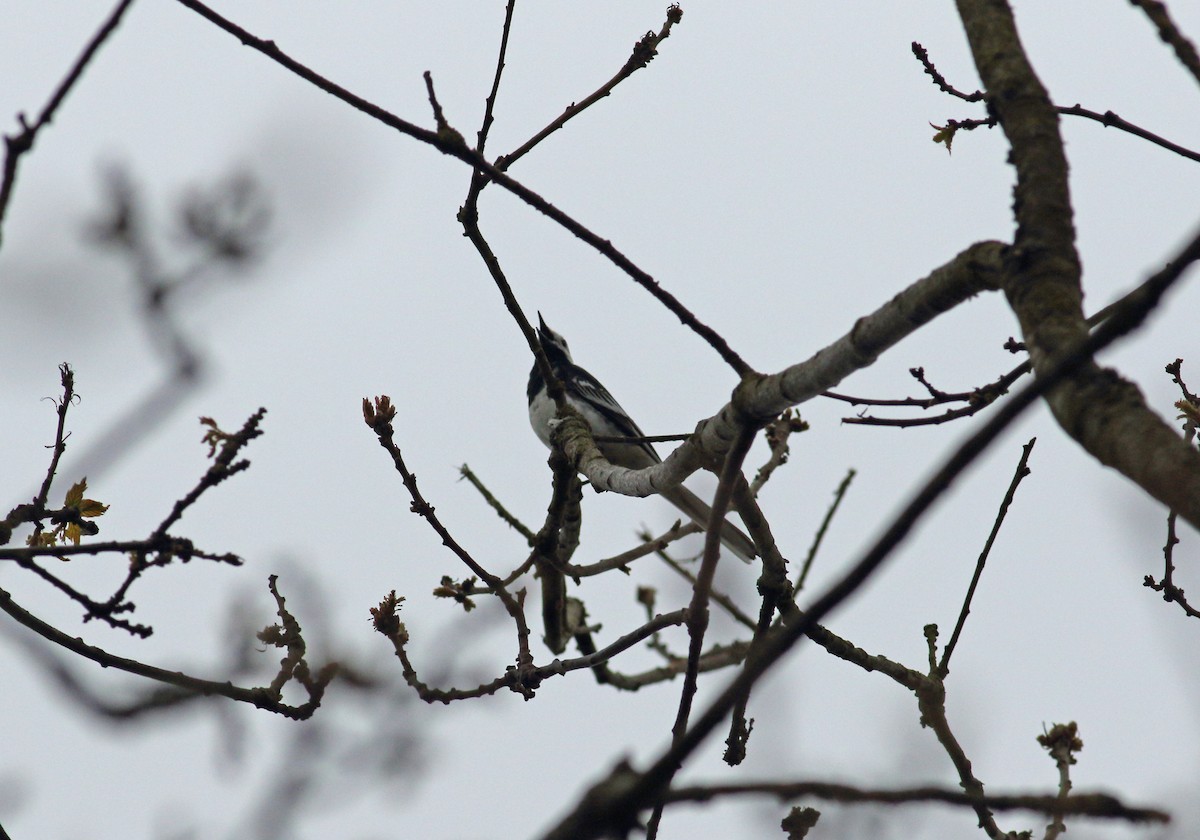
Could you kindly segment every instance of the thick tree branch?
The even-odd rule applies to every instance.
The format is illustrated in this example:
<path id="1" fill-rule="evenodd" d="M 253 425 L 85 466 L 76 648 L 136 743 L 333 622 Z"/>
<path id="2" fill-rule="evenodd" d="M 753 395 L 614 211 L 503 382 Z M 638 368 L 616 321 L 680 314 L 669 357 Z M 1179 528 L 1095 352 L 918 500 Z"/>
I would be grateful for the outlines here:
<path id="1" fill-rule="evenodd" d="M 1003 0 L 957 0 L 979 73 L 987 91 L 988 108 L 996 115 L 1011 144 L 1011 160 L 1017 171 L 1014 207 L 1018 227 L 1014 244 L 1004 255 L 1003 289 L 1019 320 L 1036 374 L 1042 377 L 1063 355 L 1076 351 L 1088 329 L 1081 310 L 1082 292 L 1064 153 L 1055 109 L 1030 65 L 1019 40 L 1011 10 Z M 1088 361 L 1047 395 L 1047 402 L 1060 425 L 1102 464 L 1115 468 L 1194 525 L 1200 528 L 1200 453 L 1188 446 L 1166 423 L 1148 408 L 1138 388 L 1115 373 Z M 1196 258 L 1193 254 L 1183 265 L 1168 267 L 1176 272 Z"/>
<path id="2" fill-rule="evenodd" d="M 1139 325 L 1169 287 L 1178 280 L 1183 267 L 1200 256 L 1200 236 L 1195 237 L 1168 269 L 1160 272 L 1122 300 L 1109 319 L 1069 353 L 1054 362 L 1047 372 L 1010 397 L 921 487 L 858 562 L 804 612 L 769 636 L 762 656 L 748 661 L 740 673 L 695 720 L 687 732 L 640 775 L 627 765 L 618 766 L 610 777 L 591 790 L 570 814 L 544 836 L 547 840 L 580 840 L 603 836 L 606 831 L 631 827 L 639 810 L 659 799 L 679 765 L 698 748 L 747 690 L 801 639 L 821 629 L 818 623 L 873 575 L 931 506 L 949 489 L 955 480 L 1016 418 L 1098 351 Z"/>
<path id="3" fill-rule="evenodd" d="M 562 449 L 596 488 L 633 496 L 647 496 L 677 485 L 697 470 L 721 462 L 743 423 L 760 426 L 790 407 L 819 395 L 856 371 L 869 366 L 884 352 L 938 316 L 983 291 L 998 289 L 1004 244 L 990 241 L 974 244 L 945 265 L 910 286 L 874 312 L 858 320 L 850 332 L 809 359 L 770 376 L 754 375 L 744 380 L 734 394 L 735 401 L 725 405 L 716 415 L 700 422 L 693 436 L 657 466 L 634 471 L 611 464 L 596 447 L 587 424 L 580 418 L 565 418 L 554 432 L 560 436 Z"/>

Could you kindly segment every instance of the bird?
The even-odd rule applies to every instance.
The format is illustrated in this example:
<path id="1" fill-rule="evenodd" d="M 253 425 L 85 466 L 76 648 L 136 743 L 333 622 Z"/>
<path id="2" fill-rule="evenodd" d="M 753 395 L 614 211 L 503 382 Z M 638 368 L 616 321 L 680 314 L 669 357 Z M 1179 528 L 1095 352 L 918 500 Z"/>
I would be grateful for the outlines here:
<path id="1" fill-rule="evenodd" d="M 539 311 L 538 339 L 554 374 L 563 385 L 568 403 L 578 411 L 588 423 L 594 435 L 600 437 L 645 438 L 644 433 L 604 386 L 586 370 L 575 364 L 566 340 L 548 326 Z M 547 447 L 551 446 L 552 421 L 557 414 L 557 406 L 549 395 L 546 383 L 535 361 L 530 374 L 527 390 L 529 416 L 534 432 Z M 661 458 L 648 442 L 638 440 L 626 442 L 596 442 L 600 451 L 613 464 L 631 469 L 641 469 L 661 463 Z M 710 506 L 681 484 L 660 494 L 701 528 L 707 527 L 711 511 Z M 724 546 L 745 562 L 751 563 L 757 554 L 753 541 L 729 521 L 723 523 L 720 539 Z"/>

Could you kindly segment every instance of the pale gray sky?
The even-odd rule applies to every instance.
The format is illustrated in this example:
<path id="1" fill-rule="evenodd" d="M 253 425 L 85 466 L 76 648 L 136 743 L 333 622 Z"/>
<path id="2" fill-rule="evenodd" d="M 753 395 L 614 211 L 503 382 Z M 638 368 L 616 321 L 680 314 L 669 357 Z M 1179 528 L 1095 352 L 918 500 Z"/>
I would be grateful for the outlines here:
<path id="1" fill-rule="evenodd" d="M 511 631 L 492 614 L 462 616 L 428 594 L 442 575 L 466 576 L 420 519 L 359 413 L 362 396 L 388 393 L 398 405 L 397 437 L 428 496 L 460 541 L 495 569 L 510 568 L 525 549 L 456 473 L 464 461 L 526 522 L 537 523 L 549 497 L 545 452 L 528 427 L 523 396 L 530 355 L 454 217 L 470 178 L 465 166 L 389 130 L 308 85 L 173 1 L 140 0 L 23 163 L 0 249 L 0 434 L 5 442 L 4 511 L 37 488 L 52 437 L 58 362 L 74 364 L 80 394 L 60 489 L 78 478 L 79 457 L 157 382 L 162 367 L 145 335 L 124 265 L 83 242 L 84 223 L 102 207 L 100 172 L 111 163 L 126 165 L 161 216 L 184 189 L 243 169 L 257 176 L 275 207 L 270 254 L 252 277 L 185 296 L 179 318 L 210 364 L 204 384 L 115 467 L 88 476 L 93 495 L 113 506 L 101 521 L 103 537 L 143 537 L 204 469 L 198 415 L 235 427 L 260 404 L 269 410 L 250 470 L 206 496 L 177 529 L 207 548 L 244 555 L 241 570 L 194 564 L 161 572 L 134 592 L 139 618 L 157 629 L 146 643 L 88 624 L 53 591 L 4 566 L 0 584 L 36 614 L 113 651 L 221 679 L 230 600 L 243 597 L 251 627 L 271 620 L 265 577 L 276 571 L 316 649 L 350 650 L 383 672 L 399 674 L 386 641 L 369 630 L 368 609 L 393 587 L 402 595 L 418 668 L 461 666 L 461 683 L 497 676 L 515 655 Z M 895 293 L 978 239 L 1011 237 L 1011 178 L 999 129 L 961 135 L 948 156 L 928 124 L 981 113 L 936 91 L 909 50 L 917 39 L 959 89 L 979 86 L 951 4 L 726 4 L 693 2 L 654 62 L 513 167 L 512 174 L 613 243 L 722 334 L 752 365 L 768 373 L 808 357 Z M 1199 627 L 1140 586 L 1144 574 L 1159 575 L 1165 514 L 1122 478 L 1095 465 L 1038 409 L 1009 432 L 830 626 L 865 649 L 921 668 L 926 622 L 949 630 L 1023 442 L 1037 435 L 1031 468 L 991 559 L 949 677 L 948 713 L 979 777 L 997 792 L 1053 789 L 1055 769 L 1034 740 L 1044 724 L 1076 719 L 1086 746 L 1073 775 L 1078 790 L 1102 789 L 1176 810 L 1184 836 L 1200 819 L 1192 799 L 1200 761 Z M 204 837 L 249 837 L 253 803 L 300 726 L 243 708 L 185 714 L 146 727 L 106 728 L 64 701 L 8 634 L 0 637 L 0 791 L 0 821 L 14 838 L 167 837 L 182 824 Z M 620 695 L 576 674 L 546 683 L 532 703 L 503 695 L 444 707 L 397 701 L 391 724 L 424 737 L 419 774 L 356 798 L 346 769 L 289 837 L 534 837 L 620 756 L 648 760 L 666 743 L 679 684 Z M 686 431 L 724 404 L 735 379 L 714 353 L 604 259 L 511 196 L 490 188 L 481 206 L 482 225 L 528 314 L 540 309 L 650 435 Z M 449 121 L 473 140 L 493 71 L 504 3 L 297 3 L 213 3 L 224 13 L 329 78 L 411 121 L 433 126 L 421 73 L 430 70 Z M 956 784 L 950 763 L 918 721 L 915 700 L 893 684 L 805 647 L 756 692 L 747 764 L 728 772 L 713 742 L 685 779 L 814 778 L 869 785 Z M 836 577 L 972 424 L 901 431 L 841 426 L 843 406 L 822 400 L 800 407 L 813 430 L 793 440 L 793 457 L 762 498 L 785 554 L 798 562 L 847 468 L 860 471 L 813 572 L 815 592 Z M 1112 129 L 1064 120 L 1089 313 L 1146 277 L 1196 228 L 1200 166 Z M 1064 0 L 1016 4 L 1025 46 L 1057 104 L 1109 110 L 1190 147 L 1200 146 L 1197 88 L 1129 3 Z M 642 32 L 662 26 L 664 2 L 519 3 L 489 149 L 509 151 L 616 72 Z M 905 371 L 920 364 L 937 387 L 965 391 L 1015 364 L 1000 345 L 1018 329 L 999 295 L 965 304 L 842 385 L 847 393 L 899 397 L 919 393 Z M 37 112 L 111 5 L 77 0 L 1 0 L 0 119 L 11 134 L 16 111 Z M 1142 333 L 1106 354 L 1168 418 L 1177 395 L 1162 366 L 1179 356 L 1196 372 L 1198 291 L 1184 283 Z M 587 495 L 583 553 L 591 559 L 629 547 L 636 526 L 667 527 L 676 514 L 662 501 Z M 784 809 L 759 802 L 669 812 L 660 837 L 772 837 Z M 685 597 L 668 572 L 590 582 L 584 596 L 610 641 L 639 621 L 635 584 L 657 584 L 663 612 Z M 904 837 L 972 836 L 973 815 L 915 806 L 905 809 Z M 319 716 L 340 736 L 377 725 L 362 703 L 335 693 Z M 119 574 L 120 558 L 74 562 L 80 584 L 101 587 Z M 1196 591 L 1196 533 L 1182 528 L 1180 585 Z M 235 722 L 247 728 L 241 764 L 230 764 L 215 740 Z M 732 563 L 721 584 L 751 605 L 754 575 Z M 77 662 L 92 686 L 118 696 L 130 680 Z M 1158 836 L 1081 822 L 1072 837 Z M 1172 10 L 1185 31 L 1200 37 L 1200 11 L 1181 2 Z M 864 836 L 861 814 L 823 836 Z M 642 652 L 616 666 L 631 672 L 655 661 Z M 1025 815 L 1002 825 L 1038 830 L 1045 820 Z M 730 679 L 714 673 L 701 680 L 705 696 Z"/>

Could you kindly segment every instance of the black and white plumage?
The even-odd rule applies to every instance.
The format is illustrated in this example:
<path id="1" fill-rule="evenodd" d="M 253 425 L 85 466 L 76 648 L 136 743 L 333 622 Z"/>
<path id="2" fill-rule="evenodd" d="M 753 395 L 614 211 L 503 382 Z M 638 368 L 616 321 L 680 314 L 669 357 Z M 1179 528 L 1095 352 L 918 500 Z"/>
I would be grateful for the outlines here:
<path id="1" fill-rule="evenodd" d="M 588 372 L 574 363 L 565 338 L 549 328 L 539 313 L 539 340 L 554 373 L 563 385 L 569 404 L 581 413 L 596 436 L 641 438 L 645 435 L 604 386 Z M 530 422 L 540 440 L 550 447 L 551 422 L 558 412 L 554 401 L 548 394 L 545 381 L 535 362 L 531 371 L 527 391 Z M 661 459 L 649 443 L 598 442 L 597 446 L 611 463 L 630 469 L 640 469 L 660 463 Z M 661 494 L 700 527 L 706 526 L 711 512 L 709 505 L 680 484 Z M 721 542 L 732 552 L 747 563 L 757 556 L 752 539 L 727 521 L 722 527 Z"/>

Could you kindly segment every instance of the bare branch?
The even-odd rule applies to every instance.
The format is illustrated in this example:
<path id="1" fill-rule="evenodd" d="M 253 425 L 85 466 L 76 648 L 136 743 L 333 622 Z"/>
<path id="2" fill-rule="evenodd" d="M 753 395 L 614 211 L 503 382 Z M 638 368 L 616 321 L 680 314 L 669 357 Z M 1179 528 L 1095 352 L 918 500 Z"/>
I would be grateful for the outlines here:
<path id="1" fill-rule="evenodd" d="M 752 630 L 756 627 L 754 620 L 744 612 L 737 605 L 730 597 L 714 588 L 711 592 L 711 599 L 718 604 L 736 621 Z M 665 552 L 661 550 L 657 552 L 659 559 L 680 576 L 689 581 L 693 588 L 697 585 L 697 579 L 694 574 Z"/>
<path id="2" fill-rule="evenodd" d="M 636 43 L 628 60 L 618 73 L 591 94 L 578 103 L 573 103 L 539 132 L 511 153 L 497 158 L 495 166 L 503 172 L 553 133 L 561 128 L 570 120 L 600 100 L 610 95 L 615 87 L 638 70 L 646 66 L 657 54 L 657 48 L 670 34 L 671 28 L 682 19 L 682 9 L 676 4 L 668 7 L 666 20 L 658 33 L 649 31 Z"/>
<path id="3" fill-rule="evenodd" d="M 982 291 L 998 288 L 1003 244 L 985 241 L 971 246 L 948 263 L 913 284 L 871 314 L 859 319 L 849 333 L 808 359 L 773 375 L 748 377 L 739 386 L 732 401 L 712 417 L 700 422 L 694 435 L 659 464 L 636 472 L 610 464 L 591 440 L 588 424 L 574 418 L 566 418 L 555 431 L 566 453 L 595 487 L 628 495 L 646 496 L 677 485 L 693 472 L 723 457 L 744 422 L 765 424 L 789 408 L 825 392 L 853 372 L 871 364 L 882 353 L 936 317 Z"/>
<path id="4" fill-rule="evenodd" d="M 521 605 L 505 588 L 502 581 L 483 568 L 453 537 L 435 514 L 434 507 L 426 501 L 417 486 L 415 477 L 408 469 L 399 448 L 395 443 L 392 422 L 395 416 L 395 410 L 387 396 L 376 397 L 373 405 L 364 397 L 363 402 L 364 420 L 376 435 L 382 448 L 389 453 L 395 467 L 412 499 L 411 510 L 426 520 L 447 547 L 469 568 L 495 592 L 516 624 L 519 650 L 517 661 L 520 668 L 525 669 L 533 665 L 528 643 L 529 631 Z"/>
<path id="5" fill-rule="evenodd" d="M 1200 152 L 1184 147 L 1122 118 L 1111 110 L 1101 113 L 1084 108 L 1078 103 L 1072 106 L 1056 106 L 1055 110 L 1060 114 L 1083 117 L 1100 123 L 1106 127 L 1113 127 L 1136 136 L 1188 159 L 1200 162 Z"/>
<path id="6" fill-rule="evenodd" d="M 454 157 L 483 172 L 493 182 L 512 193 L 578 237 L 610 260 L 708 343 L 737 374 L 743 375 L 752 369 L 715 330 L 702 322 L 672 294 L 663 289 L 653 277 L 638 267 L 606 239 L 597 235 L 533 191 L 508 176 L 466 145 L 459 133 L 430 131 L 398 117 L 325 78 L 286 54 L 272 41 L 260 38 L 228 20 L 198 0 L 177 0 L 239 40 L 319 88 L 395 130 L 434 147 L 444 154 Z"/>
<path id="7" fill-rule="evenodd" d="M 493 113 L 505 64 L 505 60 L 515 7 L 515 0 L 508 0 L 505 12 L 505 19 L 502 27 L 500 43 L 492 86 L 485 102 L 485 110 L 481 125 L 477 135 L 475 150 L 480 157 L 484 156 L 488 135 L 494 119 Z M 466 216 L 473 219 L 478 219 L 478 197 L 488 181 L 479 169 L 474 168 L 463 211 Z"/>
<path id="8" fill-rule="evenodd" d="M 687 610 L 680 610 L 655 617 L 640 627 L 595 653 L 567 660 L 555 660 L 546 666 L 510 666 L 504 675 L 473 689 L 435 689 L 420 681 L 407 653 L 408 632 L 403 623 L 386 618 L 381 621 L 378 617 L 380 613 L 391 616 L 381 603 L 381 610 L 374 610 L 377 631 L 388 637 L 392 643 L 397 656 L 401 661 L 405 679 L 425 702 L 447 704 L 453 701 L 487 696 L 506 688 L 521 694 L 527 699 L 532 698 L 537 687 L 547 678 L 564 675 L 574 670 L 591 669 L 606 663 L 618 654 L 638 644 L 663 628 L 683 624 L 687 618 Z M 395 608 L 395 597 L 393 592 L 391 607 Z"/>
<path id="9" fill-rule="evenodd" d="M 477 135 L 476 151 L 482 155 L 485 150 L 487 137 L 494 119 L 493 113 L 502 75 L 505 65 L 505 60 L 515 6 L 515 0 L 508 0 L 505 12 L 505 19 L 503 23 L 496 68 L 491 89 L 485 103 L 485 111 L 481 126 Z M 477 191 L 473 183 L 470 194 L 477 195 Z"/>
<path id="10" fill-rule="evenodd" d="M 775 470 L 787 462 L 790 453 L 789 440 L 791 434 L 806 431 L 810 426 L 793 409 L 787 409 L 765 427 L 764 433 L 771 452 L 769 459 L 758 471 L 748 490 L 753 496 L 757 496 L 761 489 L 771 477 Z"/>
<path id="11" fill-rule="evenodd" d="M 937 671 L 939 678 L 945 679 L 949 672 L 948 664 L 965 624 L 975 592 L 991 549 L 1012 503 L 1017 489 L 1022 480 L 1031 473 L 1027 464 L 1037 438 L 1031 438 L 1029 442 L 1023 446 L 1023 452 L 1007 491 L 1002 501 L 991 530 L 979 557 L 958 618 L 950 639 L 945 648 Z"/>
<path id="12" fill-rule="evenodd" d="M 149 536 L 141 540 L 80 543 L 79 532 L 95 535 L 99 527 L 80 518 L 100 516 L 108 507 L 95 501 L 82 498 L 87 479 L 81 480 L 69 491 L 62 510 L 49 510 L 42 501 L 17 506 L 0 525 L 6 542 L 11 537 L 12 527 L 31 522 L 35 528 L 26 548 L 0 548 L 0 560 L 10 560 L 41 578 L 84 608 L 84 621 L 97 619 L 138 636 L 147 637 L 153 632 L 150 626 L 131 622 L 120 616 L 133 612 L 134 604 L 126 598 L 130 588 L 149 568 L 168 565 L 176 560 L 187 562 L 196 557 L 239 566 L 242 560 L 232 553 L 216 554 L 198 549 L 189 539 L 170 535 L 167 531 L 204 492 L 249 466 L 249 461 L 231 462 L 241 449 L 261 433 L 257 428 L 266 410 L 261 409 L 246 421 L 241 431 L 235 434 L 220 433 L 224 444 L 221 454 L 192 491 L 176 502 L 171 512 Z M 99 601 L 83 593 L 37 563 L 38 558 L 54 557 L 64 561 L 73 556 L 113 553 L 129 554 L 128 570 L 124 579 L 107 599 Z M 64 443 L 65 405 L 59 405 L 59 420 L 55 450 L 59 453 Z M 73 393 L 73 378 L 67 365 L 61 367 L 65 389 Z M 55 531 L 43 532 L 43 522 L 58 523 Z M 43 486 L 48 486 L 53 466 Z M 58 544 L 74 540 L 74 545 Z M 72 528 L 78 529 L 72 537 Z"/>
<path id="13" fill-rule="evenodd" d="M 934 388 L 925 378 L 924 367 L 910 368 L 910 373 L 925 387 L 930 396 L 923 398 L 912 397 L 896 399 L 857 397 L 826 391 L 821 396 L 849 403 L 853 405 L 929 408 L 951 402 L 961 401 L 968 404 L 961 408 L 949 410 L 937 416 L 918 418 L 880 418 L 863 415 L 843 418 L 842 422 L 851 425 L 887 426 L 904 428 L 927 425 L 935 425 L 974 415 L 1008 393 L 1013 383 L 1032 371 L 1032 362 L 1026 360 L 995 380 L 971 391 L 951 393 Z M 1089 328 L 1093 328 L 1109 316 L 1121 302 L 1117 300 L 1095 312 L 1086 319 Z M 1018 342 L 1010 337 L 1003 347 L 1011 353 L 1024 353 L 1026 349 L 1023 342 Z"/>
<path id="14" fill-rule="evenodd" d="M 809 572 L 829 526 L 853 480 L 857 474 L 856 470 L 851 468 L 834 492 L 834 497 L 814 537 L 793 588 L 796 594 L 803 590 Z"/>
<path id="15" fill-rule="evenodd" d="M 132 0 L 120 0 L 106 20 L 93 36 L 71 69 L 60 83 L 32 126 L 27 123 L 24 114 L 17 114 L 22 130 L 14 135 L 4 135 L 5 157 L 3 165 L 3 173 L 0 177 L 0 245 L 3 241 L 2 228 L 7 208 L 10 201 L 21 157 L 32 149 L 39 131 L 51 122 L 58 108 L 72 89 L 100 48 L 119 25 Z"/>
<path id="16" fill-rule="evenodd" d="M 595 787 L 584 801 L 544 836 L 548 840 L 584 840 L 601 836 L 611 827 L 627 825 L 634 814 L 658 800 L 678 768 L 716 728 L 744 693 L 803 637 L 811 635 L 820 628 L 819 622 L 870 577 L 922 516 L 974 459 L 985 450 L 1015 419 L 1099 349 L 1112 343 L 1140 323 L 1191 260 L 1200 257 L 1200 236 L 1195 238 L 1171 265 L 1125 297 L 1109 318 L 1071 353 L 1056 359 L 1045 373 L 1009 398 L 968 441 L 963 442 L 909 501 L 860 560 L 805 611 L 770 636 L 763 656 L 748 660 L 742 671 L 711 703 L 692 724 L 688 731 L 643 772 L 613 788 L 600 785 L 601 796 Z"/>
<path id="17" fill-rule="evenodd" d="M 1006 3 L 958 0 L 958 6 L 980 74 L 989 92 L 989 102 L 1009 140 L 1017 176 L 1015 199 L 1017 237 L 1004 264 L 1003 283 L 1008 302 L 1018 316 L 1036 373 L 1042 377 L 1060 359 L 1077 353 L 1087 329 L 1081 310 L 1082 291 L 1067 177 L 1067 165 L 1054 109 L 1021 48 L 1012 15 Z M 1200 528 L 1200 455 L 1149 409 L 1136 386 L 1089 360 L 1047 395 L 1047 402 L 1060 426 L 1100 463 L 1118 470 L 1152 496 Z M 1124 318 L 1120 331 L 1133 329 L 1184 269 L 1200 255 L 1195 239 L 1174 263 L 1141 288 L 1142 300 L 1113 315 L 1095 334 Z"/>
<path id="18" fill-rule="evenodd" d="M 543 622 L 547 647 L 555 654 L 563 653 L 569 638 L 575 634 L 577 624 L 584 624 L 584 610 L 581 602 L 577 602 L 579 607 L 577 621 L 572 621 L 568 614 L 565 569 L 578 546 L 582 515 L 581 509 L 582 487 L 577 474 L 559 451 L 553 449 L 549 458 L 552 474 L 552 494 L 543 526 L 535 537 L 531 556 L 541 581 Z"/>
<path id="19" fill-rule="evenodd" d="M 721 527 L 731 503 L 735 487 L 739 480 L 745 482 L 740 469 L 755 438 L 755 429 L 745 427 L 732 445 L 725 458 L 706 528 L 704 554 L 693 590 L 688 612 L 687 626 L 689 637 L 688 659 L 676 718 L 672 728 L 672 743 L 678 743 L 686 733 L 697 686 L 700 662 L 709 619 L 709 602 L 719 556 Z M 656 835 L 662 812 L 662 803 L 656 803 L 647 828 L 647 839 L 652 840 Z"/>
<path id="20" fill-rule="evenodd" d="M 753 442 L 754 434 L 746 430 L 729 450 L 713 501 L 705 536 L 704 553 L 688 610 L 689 651 L 688 666 L 681 694 L 680 706 L 672 732 L 674 738 L 680 738 L 685 733 L 696 688 L 696 676 L 709 619 L 709 602 L 719 556 L 721 525 L 730 506 L 734 485 L 741 474 L 741 466 Z"/>
<path id="21" fill-rule="evenodd" d="M 536 535 L 511 513 L 507 509 L 488 489 L 465 462 L 459 469 L 460 475 L 472 485 L 480 494 L 488 505 L 496 512 L 499 517 L 515 530 L 532 545 Z"/>
<path id="22" fill-rule="evenodd" d="M 1186 67 L 1196 81 L 1200 85 L 1200 57 L 1191 41 L 1186 38 L 1170 18 L 1165 4 L 1156 0 L 1129 0 L 1132 4 L 1141 8 L 1157 29 L 1161 40 L 1171 46 L 1180 62 Z"/>
<path id="23" fill-rule="evenodd" d="M 855 417 L 843 417 L 842 422 L 848 425 L 885 426 L 906 428 L 927 425 L 936 425 L 971 416 L 977 413 L 1007 394 L 1013 383 L 1032 370 L 1032 365 L 1027 360 L 991 382 L 968 392 L 948 392 L 936 391 L 923 380 L 923 368 L 914 368 L 909 371 L 931 391 L 930 397 L 890 399 L 856 397 L 828 391 L 824 392 L 822 396 L 856 405 L 898 407 L 912 407 L 926 409 L 952 402 L 963 402 L 967 405 L 930 417 L 906 418 L 880 418 L 861 414 Z"/>
<path id="24" fill-rule="evenodd" d="M 0 610 L 19 623 L 51 642 L 77 655 L 95 662 L 106 668 L 113 668 L 161 682 L 187 692 L 206 696 L 219 695 L 294 719 L 300 720 L 309 718 L 320 705 L 325 689 L 337 673 L 337 665 L 333 663 L 326 665 L 315 675 L 308 675 L 307 666 L 299 668 L 300 659 L 288 659 L 289 669 L 287 679 L 277 680 L 279 687 L 245 688 L 235 686 L 231 683 L 206 680 L 152 666 L 133 659 L 117 656 L 97 647 L 87 644 L 80 638 L 70 636 L 41 620 L 17 604 L 9 592 L 0 589 Z M 296 706 L 283 703 L 277 689 L 295 675 L 307 691 L 309 699 L 306 703 Z M 298 637 L 289 635 L 287 643 L 295 645 Z"/>
<path id="25" fill-rule="evenodd" d="M 1169 823 L 1169 815 L 1158 809 L 1127 806 L 1111 795 L 1100 793 L 1084 793 L 1065 796 L 1038 794 L 1005 794 L 974 797 L 962 791 L 930 787 L 922 787 L 881 790 L 862 789 L 837 783 L 796 781 L 792 782 L 748 782 L 736 784 L 717 784 L 672 789 L 663 796 L 667 804 L 694 802 L 701 803 L 732 796 L 769 796 L 785 801 L 811 797 L 847 804 L 875 803 L 886 804 L 907 804 L 923 802 L 935 802 L 972 807 L 981 805 L 994 810 L 1021 810 L 1086 817 L 1119 819 L 1131 822 Z"/>
<path id="26" fill-rule="evenodd" d="M 1070 799 L 1070 792 L 1073 786 L 1070 777 L 1070 766 L 1076 763 L 1075 754 L 1083 749 L 1083 742 L 1078 736 L 1078 729 L 1075 721 L 1068 724 L 1055 724 L 1049 731 L 1038 737 L 1039 744 L 1043 746 L 1054 760 L 1059 773 L 1059 791 L 1058 804 Z M 1052 824 L 1047 827 L 1046 840 L 1055 840 L 1067 830 L 1063 819 L 1064 811 L 1060 804 L 1051 809 Z"/>
<path id="27" fill-rule="evenodd" d="M 76 398 L 74 390 L 74 373 L 69 364 L 63 362 L 59 367 L 61 384 L 63 389 L 62 397 L 56 400 L 57 426 L 50 465 L 39 491 L 34 500 L 34 505 L 38 507 L 44 506 L 48 500 L 50 488 L 56 473 L 59 461 L 66 448 L 66 439 L 65 426 L 67 413 Z"/>
<path id="28" fill-rule="evenodd" d="M 1171 510 L 1166 517 L 1167 529 L 1165 542 L 1162 550 L 1164 570 L 1161 580 L 1157 581 L 1150 575 L 1145 576 L 1143 585 L 1162 594 L 1164 601 L 1177 603 L 1187 616 L 1200 619 L 1200 609 L 1192 607 L 1186 598 L 1184 590 L 1174 583 L 1175 566 L 1173 556 L 1174 548 L 1179 542 L 1176 530 L 1177 511 Z M 1180 388 L 1184 398 L 1176 404 L 1183 412 L 1180 416 L 1183 421 L 1184 439 L 1190 444 L 1194 442 L 1197 430 L 1197 422 L 1200 417 L 1200 399 L 1184 384 L 1181 371 L 1182 359 L 1176 359 L 1174 363 L 1166 366 L 1166 371 L 1172 375 L 1173 380 Z"/>
<path id="29" fill-rule="evenodd" d="M 605 668 L 605 682 L 620 690 L 635 691 L 648 686 L 670 681 L 686 671 L 687 665 L 685 657 L 670 661 L 665 665 L 636 674 L 628 675 Z M 749 646 L 747 642 L 736 641 L 729 644 L 715 644 L 700 657 L 698 672 L 705 673 L 738 665 L 745 659 Z"/>
<path id="30" fill-rule="evenodd" d="M 936 677 L 936 646 L 937 630 L 936 625 L 927 625 L 925 630 L 929 653 L 930 673 L 916 690 L 922 725 L 932 729 L 939 742 L 951 760 L 959 777 L 960 786 L 973 801 L 972 805 L 986 834 L 993 840 L 1004 840 L 1007 836 L 996 824 L 991 810 L 986 803 L 983 783 L 974 774 L 971 762 L 950 728 L 945 709 L 945 687 L 943 682 Z"/>
<path id="31" fill-rule="evenodd" d="M 960 91 L 949 84 L 945 78 L 939 71 L 928 56 L 928 52 L 919 42 L 913 41 L 910 46 L 914 55 L 923 66 L 926 74 L 930 76 L 935 85 L 943 92 L 968 102 L 979 102 L 984 100 L 985 94 L 981 91 L 977 90 L 969 94 Z"/>
<path id="32" fill-rule="evenodd" d="M 1126 132 L 1194 161 L 1200 161 L 1200 153 L 1179 145 L 1122 118 L 1110 110 L 1102 113 L 1084 108 L 1077 103 L 1073 107 L 1053 106 L 1059 114 L 1083 117 Z M 951 86 L 937 70 L 929 58 L 926 50 L 918 42 L 912 42 L 912 51 L 924 67 L 925 71 L 943 92 L 968 102 L 984 101 L 985 94 L 979 90 L 967 95 Z M 932 125 L 937 131 L 933 141 L 943 143 L 950 149 L 956 133 L 960 130 L 973 130 L 980 127 L 994 128 L 999 122 L 996 116 L 990 116 L 984 119 L 948 120 L 945 126 Z M 1141 5 L 1148 5 L 1138 0 L 1130 0 Z M 1165 19 L 1165 7 L 1162 12 Z M 1190 43 L 1184 42 L 1190 48 Z"/>

